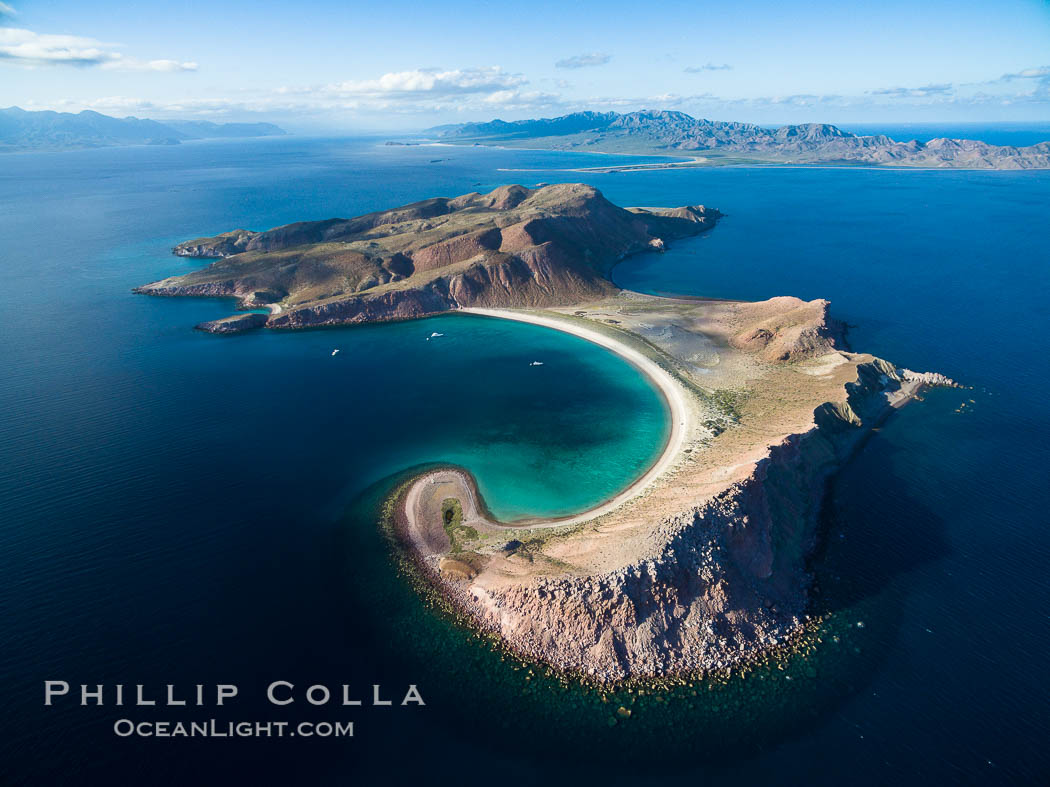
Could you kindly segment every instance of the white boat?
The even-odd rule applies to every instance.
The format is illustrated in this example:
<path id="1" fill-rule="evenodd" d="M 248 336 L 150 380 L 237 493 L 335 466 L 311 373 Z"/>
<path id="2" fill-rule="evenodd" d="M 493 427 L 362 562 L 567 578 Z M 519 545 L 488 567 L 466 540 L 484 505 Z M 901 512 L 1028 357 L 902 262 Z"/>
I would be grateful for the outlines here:
<path id="1" fill-rule="evenodd" d="M 340 351 L 339 349 L 334 349 L 331 354 L 331 356 L 333 356 L 337 355 Z"/>
<path id="2" fill-rule="evenodd" d="M 429 338 L 432 338 L 441 337 L 445 335 L 443 333 L 433 332 Z"/>
<path id="3" fill-rule="evenodd" d="M 538 361 L 534 361 L 529 364 L 531 366 L 541 366 L 544 364 L 543 363 Z"/>

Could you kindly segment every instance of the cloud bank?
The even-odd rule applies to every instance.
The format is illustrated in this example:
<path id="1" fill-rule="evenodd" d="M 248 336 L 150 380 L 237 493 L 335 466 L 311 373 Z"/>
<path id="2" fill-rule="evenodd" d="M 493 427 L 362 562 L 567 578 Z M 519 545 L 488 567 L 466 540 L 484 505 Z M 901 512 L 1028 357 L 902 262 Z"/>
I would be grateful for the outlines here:
<path id="1" fill-rule="evenodd" d="M 422 127 L 439 121 L 505 119 L 560 115 L 583 110 L 678 109 L 698 117 L 759 122 L 841 121 L 856 116 L 915 117 L 929 112 L 960 117 L 1026 111 L 1050 105 L 1050 67 L 1027 68 L 981 83 L 878 87 L 852 94 L 795 93 L 779 95 L 727 96 L 710 93 L 655 92 L 647 95 L 576 94 L 575 87 L 559 80 L 548 80 L 550 92 L 534 88 L 523 74 L 508 71 L 499 66 L 412 69 L 321 84 L 252 89 L 227 89 L 224 93 L 168 98 L 110 95 L 98 98 L 27 103 L 26 107 L 145 114 L 156 117 L 195 117 L 221 119 L 264 118 L 279 121 L 294 118 L 317 125 L 356 122 L 389 128 L 398 125 Z M 105 45 L 91 46 L 105 56 L 67 44 L 58 57 L 91 61 L 100 68 L 141 69 L 154 71 L 183 70 L 195 66 L 171 60 L 138 61 L 114 55 Z"/>

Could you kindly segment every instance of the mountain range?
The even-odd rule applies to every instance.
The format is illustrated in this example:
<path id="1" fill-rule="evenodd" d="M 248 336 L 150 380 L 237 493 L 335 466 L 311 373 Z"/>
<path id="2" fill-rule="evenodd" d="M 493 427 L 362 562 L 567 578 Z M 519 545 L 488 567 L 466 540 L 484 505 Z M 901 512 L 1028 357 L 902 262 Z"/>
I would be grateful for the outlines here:
<path id="1" fill-rule="evenodd" d="M 623 114 L 612 112 L 579 112 L 553 118 L 461 124 L 430 129 L 433 138 L 452 143 L 513 146 L 598 152 L 642 154 L 688 157 L 690 165 L 746 163 L 838 164 L 946 168 L 1007 169 L 1050 168 L 1050 141 L 1024 147 L 993 145 L 976 140 L 938 138 L 927 141 L 897 141 L 885 135 L 860 136 L 827 124 L 815 123 L 768 128 L 752 124 L 698 119 L 682 112 L 647 110 Z"/>
<path id="2" fill-rule="evenodd" d="M 64 150 L 122 145 L 160 144 L 165 145 L 177 144 L 185 140 L 227 137 L 255 137 L 281 135 L 287 133 L 277 126 L 269 123 L 232 123 L 220 124 L 204 121 L 171 121 L 161 122 L 133 117 L 117 118 L 89 110 L 74 114 L 49 111 L 26 111 L 16 106 L 0 110 L 0 152 L 38 150 Z"/>

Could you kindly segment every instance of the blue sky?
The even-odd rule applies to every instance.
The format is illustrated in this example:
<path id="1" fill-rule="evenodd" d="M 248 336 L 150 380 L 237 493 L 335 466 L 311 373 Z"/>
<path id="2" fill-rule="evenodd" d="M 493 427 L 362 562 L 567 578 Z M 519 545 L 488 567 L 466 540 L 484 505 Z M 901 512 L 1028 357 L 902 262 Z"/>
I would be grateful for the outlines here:
<path id="1" fill-rule="evenodd" d="M 699 116 L 766 123 L 817 121 L 838 122 L 1050 120 L 1050 4 L 1047 0 L 831 2 L 637 2 L 469 2 L 450 0 L 440 3 L 235 0 L 138 2 L 3 0 L 0 4 L 0 106 L 76 111 L 90 107 L 109 114 L 230 120 L 274 120 L 296 130 L 420 128 L 444 122 L 557 115 L 580 109 L 628 111 L 641 108 L 677 109 Z"/>

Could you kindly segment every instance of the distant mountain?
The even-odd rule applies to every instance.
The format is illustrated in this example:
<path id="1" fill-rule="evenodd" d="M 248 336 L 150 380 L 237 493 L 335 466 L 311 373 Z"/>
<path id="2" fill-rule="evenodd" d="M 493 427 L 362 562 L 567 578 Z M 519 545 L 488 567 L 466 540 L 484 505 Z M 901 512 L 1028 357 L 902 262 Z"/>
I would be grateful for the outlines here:
<path id="1" fill-rule="evenodd" d="M 221 138 L 256 137 L 286 135 L 285 131 L 276 125 L 268 123 L 232 123 L 218 124 L 206 121 L 165 121 L 164 125 L 181 133 L 190 139 Z"/>
<path id="2" fill-rule="evenodd" d="M 558 117 L 507 122 L 500 120 L 430 130 L 441 140 L 461 143 L 494 144 L 613 153 L 639 153 L 703 157 L 705 164 L 757 162 L 815 164 L 854 164 L 923 167 L 1013 169 L 1050 168 L 1050 141 L 1026 147 L 997 146 L 974 140 L 934 139 L 924 143 L 916 141 L 898 142 L 885 135 L 859 136 L 827 124 L 803 124 L 769 129 L 752 124 L 696 119 L 683 112 L 646 110 L 627 114 L 580 112 Z"/>
<path id="3" fill-rule="evenodd" d="M 63 150 L 121 145 L 173 145 L 185 140 L 224 137 L 254 137 L 286 134 L 277 126 L 267 123 L 241 123 L 217 124 L 209 122 L 177 121 L 164 123 L 132 117 L 116 118 L 88 110 L 76 114 L 47 111 L 26 111 L 16 107 L 0 109 L 0 151 Z"/>

